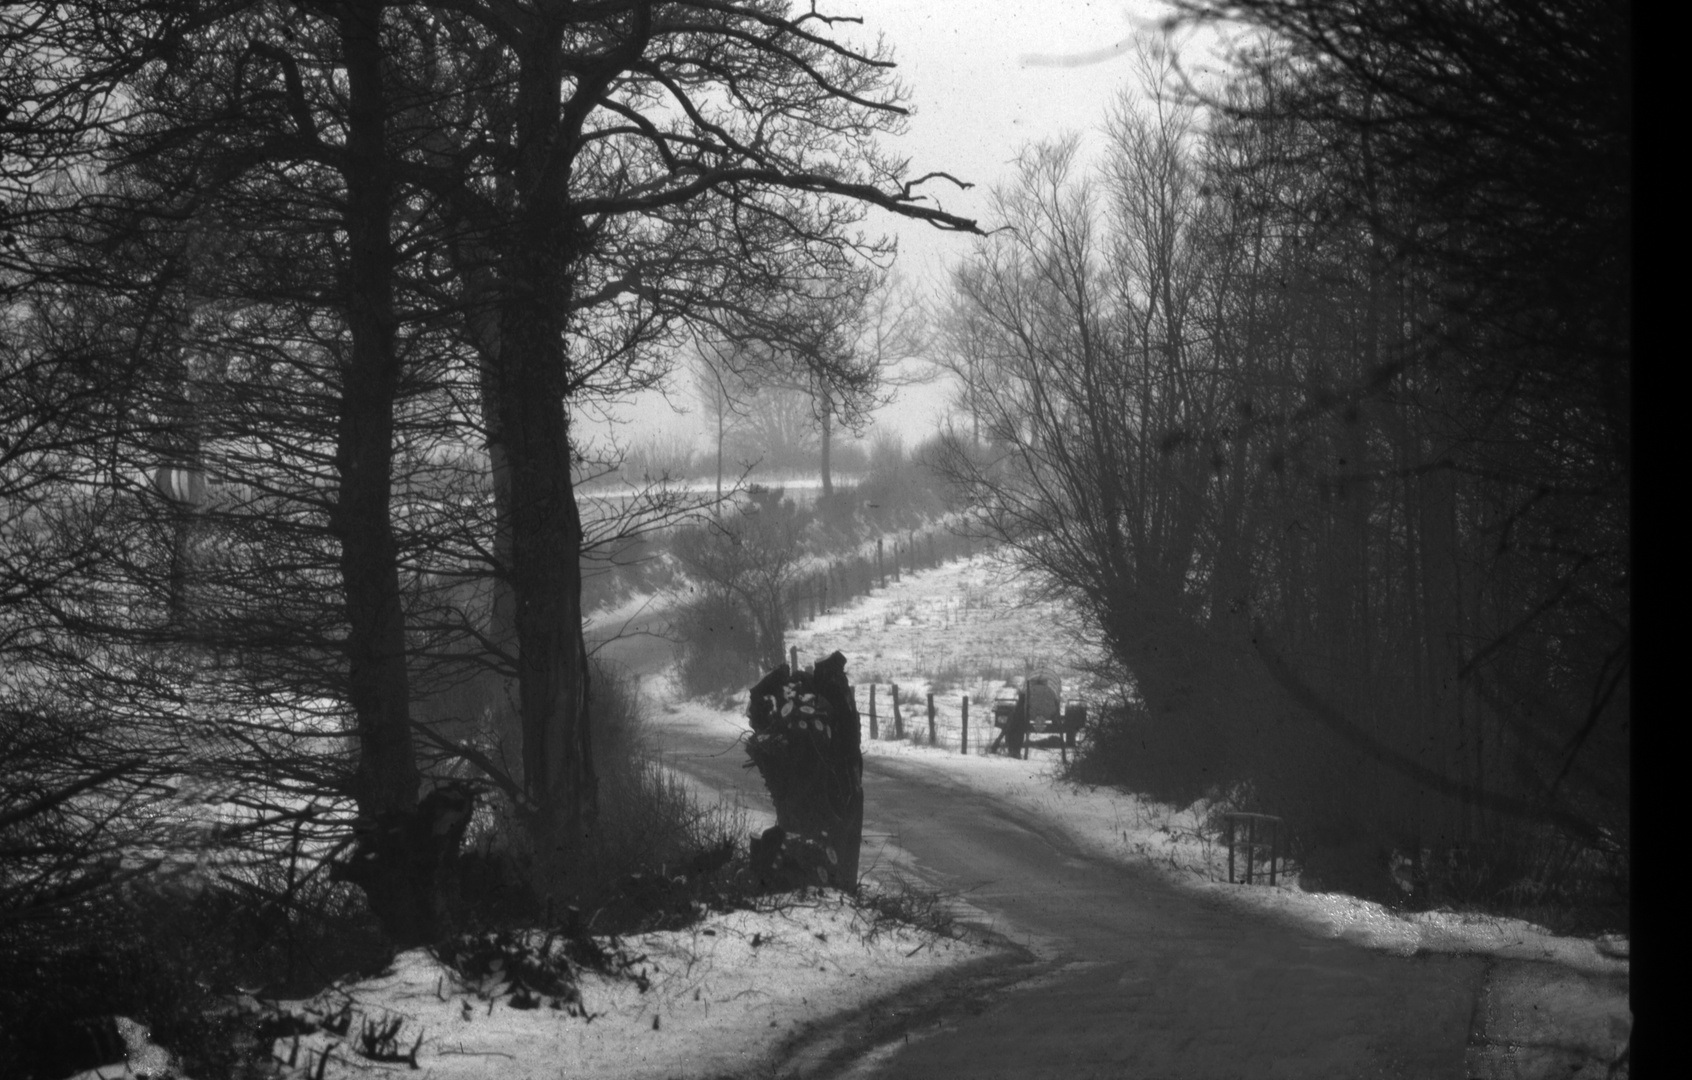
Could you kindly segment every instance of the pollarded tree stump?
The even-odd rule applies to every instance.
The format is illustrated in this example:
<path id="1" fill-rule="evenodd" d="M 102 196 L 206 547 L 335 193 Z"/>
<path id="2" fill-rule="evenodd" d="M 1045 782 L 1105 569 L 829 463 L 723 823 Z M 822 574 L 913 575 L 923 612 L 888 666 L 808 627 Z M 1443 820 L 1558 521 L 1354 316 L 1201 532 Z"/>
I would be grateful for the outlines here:
<path id="1" fill-rule="evenodd" d="M 837 652 L 797 675 L 785 664 L 774 669 L 752 689 L 748 713 L 752 731 L 747 743 L 748 755 L 760 773 L 771 796 L 789 855 L 803 861 L 800 849 L 809 844 L 821 853 L 814 869 L 817 883 L 855 892 L 863 823 L 862 761 L 860 719 L 845 671 L 846 658 Z"/>

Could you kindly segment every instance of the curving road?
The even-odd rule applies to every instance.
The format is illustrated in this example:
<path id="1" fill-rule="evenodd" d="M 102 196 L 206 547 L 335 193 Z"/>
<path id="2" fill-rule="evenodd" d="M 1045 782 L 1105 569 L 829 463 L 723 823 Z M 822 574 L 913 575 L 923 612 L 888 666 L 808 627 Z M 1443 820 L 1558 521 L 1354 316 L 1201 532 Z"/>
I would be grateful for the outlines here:
<path id="1" fill-rule="evenodd" d="M 1451 1078 L 1465 1077 L 1465 1051 L 1485 970 L 1481 960 L 1448 956 L 1396 957 L 1320 938 L 1266 916 L 1195 897 L 1142 870 L 1090 858 L 1056 827 L 938 776 L 912 761 L 873 757 L 866 760 L 866 866 L 877 860 L 879 843 L 894 841 L 899 868 L 943 890 L 958 892 L 991 917 L 994 930 L 1031 947 L 1039 959 L 1025 977 L 988 996 L 955 993 L 913 1023 L 860 1025 L 851 1054 L 830 1056 L 825 1074 L 856 1062 L 855 1074 L 890 1078 L 1105 1077 L 1141 1080 L 1220 1078 Z M 757 775 L 740 768 L 745 756 L 727 738 L 668 731 L 664 736 L 666 762 L 718 790 L 740 791 L 747 802 L 768 806 Z"/>

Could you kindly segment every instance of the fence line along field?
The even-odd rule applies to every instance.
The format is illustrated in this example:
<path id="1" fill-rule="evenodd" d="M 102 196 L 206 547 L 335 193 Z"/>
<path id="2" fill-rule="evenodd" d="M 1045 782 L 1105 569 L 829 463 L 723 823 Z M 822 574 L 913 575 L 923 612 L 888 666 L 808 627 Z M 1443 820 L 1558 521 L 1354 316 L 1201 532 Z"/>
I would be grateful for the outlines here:
<path id="1" fill-rule="evenodd" d="M 993 554 L 979 554 L 896 580 L 815 617 L 788 634 L 802 666 L 839 649 L 846 657 L 868 739 L 872 686 L 879 739 L 897 739 L 900 726 L 908 740 L 928 744 L 927 694 L 934 695 L 936 746 L 957 752 L 962 744 L 963 698 L 969 697 L 969 752 L 983 753 L 994 739 L 993 701 L 1010 684 L 1040 673 L 1060 678 L 1067 698 L 1100 696 L 1076 662 L 1077 643 L 1065 627 L 1061 603 L 1035 594 Z"/>

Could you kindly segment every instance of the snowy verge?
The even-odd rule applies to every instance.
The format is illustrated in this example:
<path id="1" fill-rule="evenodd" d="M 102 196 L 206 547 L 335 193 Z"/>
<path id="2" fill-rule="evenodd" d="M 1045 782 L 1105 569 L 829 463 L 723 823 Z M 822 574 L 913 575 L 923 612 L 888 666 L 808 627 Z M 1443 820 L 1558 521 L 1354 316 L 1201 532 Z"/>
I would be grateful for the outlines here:
<path id="1" fill-rule="evenodd" d="M 958 754 L 897 741 L 865 743 L 865 755 L 919 768 L 1020 808 L 1063 831 L 1074 843 L 1098 857 L 1153 868 L 1178 885 L 1249 908 L 1270 912 L 1320 934 L 1401 955 L 1432 952 L 1554 963 L 1591 974 L 1626 974 L 1629 960 L 1617 954 L 1619 941 L 1561 937 L 1520 919 L 1451 911 L 1401 912 L 1345 894 L 1306 892 L 1299 886 L 1297 872 L 1282 868 L 1273 887 L 1266 885 L 1267 866 L 1259 861 L 1254 885 L 1227 883 L 1227 844 L 1216 839 L 1206 820 L 1213 808 L 1202 802 L 1183 810 L 1113 789 L 1068 783 L 1058 778 L 1058 752 L 1033 750 L 1028 760 Z M 1236 849 L 1236 879 L 1244 877 L 1243 845 Z"/>
<path id="2" fill-rule="evenodd" d="M 916 745 L 926 737 L 926 721 L 914 707 L 904 718 L 909 740 L 865 740 L 865 754 L 919 768 L 1035 813 L 1099 857 L 1156 868 L 1180 885 L 1298 922 L 1319 934 L 1405 955 L 1421 952 L 1460 953 L 1512 960 L 1552 962 L 1597 976 L 1624 975 L 1628 969 L 1626 941 L 1560 937 L 1523 920 L 1448 911 L 1405 913 L 1344 894 L 1304 892 L 1295 873 L 1278 875 L 1277 886 L 1227 884 L 1227 850 L 1208 820 L 1214 808 L 1202 802 L 1182 810 L 1113 789 L 1070 784 L 1059 780 L 1059 751 L 1035 750 L 1025 762 L 979 753 L 995 733 L 983 702 L 1004 671 L 1050 669 L 1081 683 L 1068 659 L 1074 647 L 1058 604 L 1023 590 L 1002 560 L 980 555 L 908 575 L 792 631 L 790 639 L 804 661 L 838 650 L 845 654 L 852 677 L 922 695 L 935 694 L 938 747 Z M 739 723 L 738 718 L 689 701 L 661 720 L 723 732 Z M 969 755 L 959 753 L 962 693 L 974 693 Z M 883 698 L 880 728 L 886 736 L 890 709 Z M 868 692 L 860 687 L 859 706 L 865 709 Z"/>
<path id="3" fill-rule="evenodd" d="M 689 928 L 623 938 L 620 946 L 636 960 L 625 977 L 581 972 L 578 1003 L 515 1008 L 509 995 L 483 998 L 425 950 L 403 953 L 389 973 L 332 988 L 309 1001 L 283 1004 L 302 1016 L 334 1016 L 351 1006 L 345 1036 L 324 1030 L 276 1041 L 275 1059 L 315 1078 L 363 1075 L 395 1065 L 376 1063 L 359 1054 L 367 1023 L 382 1031 L 399 1021 L 391 1042 L 403 1055 L 415 1045 L 417 1066 L 435 1077 L 549 1077 L 582 1075 L 615 1080 L 741 1076 L 773 1053 L 796 1029 L 986 953 L 982 947 L 878 920 L 837 894 L 793 894 L 772 898 L 758 909 L 713 913 Z"/>
<path id="4" fill-rule="evenodd" d="M 604 1080 L 695 1080 L 747 1074 L 763 1066 L 810 1026 L 991 954 L 984 946 L 899 924 L 832 891 L 762 897 L 756 910 L 714 911 L 689 928 L 624 937 L 615 943 L 629 964 L 618 976 L 578 969 L 574 989 L 565 997 L 517 995 L 506 985 L 464 979 L 426 950 L 405 951 L 379 976 L 338 983 L 309 1000 L 274 1002 L 273 1009 L 300 1031 L 277 1038 L 270 1048 L 270 1072 L 284 1077 L 333 1080 L 421 1070 L 426 1076 L 472 1080 L 590 1076 Z M 131 1062 L 89 1071 L 72 1080 L 146 1080 L 178 1072 L 163 1050 L 146 1042 L 137 1024 L 122 1020 Z"/>

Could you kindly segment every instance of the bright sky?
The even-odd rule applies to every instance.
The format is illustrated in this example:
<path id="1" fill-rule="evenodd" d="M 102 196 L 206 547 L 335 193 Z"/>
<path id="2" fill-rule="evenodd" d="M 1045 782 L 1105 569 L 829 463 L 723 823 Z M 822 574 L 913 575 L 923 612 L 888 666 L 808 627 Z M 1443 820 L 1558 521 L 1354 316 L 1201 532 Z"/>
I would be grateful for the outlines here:
<path id="1" fill-rule="evenodd" d="M 1132 62 L 1135 37 L 1154 37 L 1167 8 L 1156 0 L 1062 0 L 1040 5 L 1024 0 L 975 0 L 963 5 L 934 0 L 819 0 L 818 7 L 831 14 L 862 16 L 864 27 L 842 35 L 882 33 L 892 46 L 914 110 L 907 135 L 888 145 L 911 160 L 911 176 L 942 170 L 976 186 L 964 192 L 940 180 L 925 187 L 947 211 L 980 220 L 988 228 L 988 191 L 1010 177 L 1012 160 L 1028 142 L 1078 131 L 1091 144 L 1111 102 L 1125 89 L 1138 93 Z M 896 234 L 900 245 L 899 271 L 913 287 L 924 289 L 942 287 L 950 266 L 969 252 L 971 238 L 877 211 L 867 223 L 870 229 Z M 899 431 L 910 445 L 933 431 L 946 410 L 943 385 L 902 390 L 900 400 L 877 416 L 878 425 Z M 676 417 L 656 394 L 626 410 L 632 422 L 618 437 L 626 441 L 658 426 L 704 431 L 698 416 Z M 1179 48 L 1188 69 L 1203 67 L 1201 50 L 1188 46 Z M 675 397 L 685 403 L 686 390 Z"/>
<path id="2" fill-rule="evenodd" d="M 1026 143 L 1078 131 L 1091 140 L 1117 94 L 1134 86 L 1132 55 L 1135 36 L 1156 36 L 1158 20 L 1168 9 L 1153 0 L 1061 0 L 1047 5 L 1018 0 L 980 0 L 956 6 L 925 0 L 838 0 L 842 7 L 863 15 L 866 33 L 882 32 L 893 47 L 914 108 L 907 135 L 890 145 L 910 158 L 913 176 L 940 169 L 976 186 L 964 192 L 940 181 L 926 187 L 947 210 L 988 224 L 988 191 L 1009 178 L 1013 160 Z M 947 266 L 968 251 L 970 239 L 889 215 L 878 215 L 878 223 L 899 235 L 903 272 L 915 282 L 943 282 Z"/>

